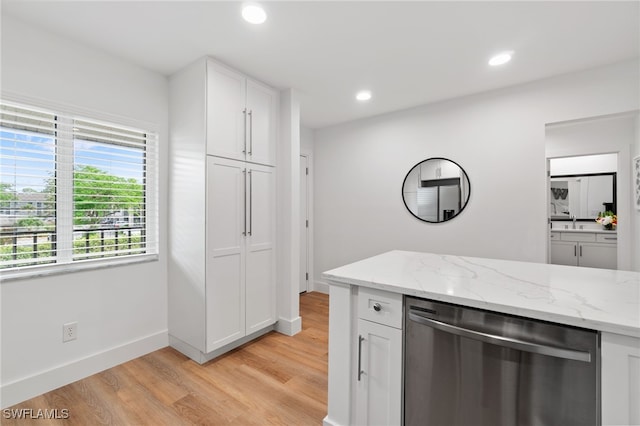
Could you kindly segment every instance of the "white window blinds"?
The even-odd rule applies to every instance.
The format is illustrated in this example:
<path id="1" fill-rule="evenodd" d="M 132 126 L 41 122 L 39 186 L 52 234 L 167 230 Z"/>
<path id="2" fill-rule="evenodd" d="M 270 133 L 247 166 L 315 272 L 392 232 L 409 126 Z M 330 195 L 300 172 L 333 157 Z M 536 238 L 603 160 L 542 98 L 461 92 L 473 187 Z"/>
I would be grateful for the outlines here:
<path id="1" fill-rule="evenodd" d="M 85 261 L 157 254 L 157 138 L 154 133 L 89 119 L 2 102 L 0 110 L 0 271 L 49 264 L 77 264 Z"/>

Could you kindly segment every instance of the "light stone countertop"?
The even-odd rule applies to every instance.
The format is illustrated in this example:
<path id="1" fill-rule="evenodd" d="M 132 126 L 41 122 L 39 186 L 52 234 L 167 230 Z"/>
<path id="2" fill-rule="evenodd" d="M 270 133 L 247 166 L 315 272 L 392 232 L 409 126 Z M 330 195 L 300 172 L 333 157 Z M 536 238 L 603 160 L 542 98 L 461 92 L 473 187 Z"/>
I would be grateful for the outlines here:
<path id="1" fill-rule="evenodd" d="M 617 230 L 605 230 L 601 228 L 595 228 L 573 229 L 553 228 L 552 227 L 551 232 L 565 232 L 588 233 L 611 234 L 615 235 L 617 234 Z"/>
<path id="2" fill-rule="evenodd" d="M 440 301 L 586 328 L 636 337 L 640 337 L 640 273 L 635 272 L 512 261 L 403 251 L 395 250 L 375 256 L 325 272 L 323 276 L 330 284 L 341 283 L 373 288 Z"/>

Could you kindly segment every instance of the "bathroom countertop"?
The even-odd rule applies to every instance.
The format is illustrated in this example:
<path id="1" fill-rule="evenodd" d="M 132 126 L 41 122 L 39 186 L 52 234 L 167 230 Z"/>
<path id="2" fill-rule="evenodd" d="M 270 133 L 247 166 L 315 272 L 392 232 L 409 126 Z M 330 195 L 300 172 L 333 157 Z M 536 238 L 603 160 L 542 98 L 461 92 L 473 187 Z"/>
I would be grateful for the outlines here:
<path id="1" fill-rule="evenodd" d="M 375 256 L 325 272 L 322 276 L 331 284 L 347 284 L 373 288 L 440 301 L 586 328 L 636 337 L 640 337 L 640 273 L 635 272 L 557 265 L 402 251 L 395 250 Z"/>
<path id="2" fill-rule="evenodd" d="M 601 228 L 595 228 L 589 229 L 591 228 L 579 229 L 574 229 L 568 228 L 570 229 L 558 228 L 553 228 L 552 227 L 551 232 L 567 232 L 588 233 L 592 233 L 613 234 L 617 234 L 617 230 L 605 230 Z"/>

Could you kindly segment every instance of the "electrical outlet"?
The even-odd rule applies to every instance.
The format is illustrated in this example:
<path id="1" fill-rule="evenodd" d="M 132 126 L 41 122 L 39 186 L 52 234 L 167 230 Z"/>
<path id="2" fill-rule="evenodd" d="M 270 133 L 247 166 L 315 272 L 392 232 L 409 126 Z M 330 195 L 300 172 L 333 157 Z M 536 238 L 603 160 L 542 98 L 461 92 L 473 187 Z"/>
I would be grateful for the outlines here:
<path id="1" fill-rule="evenodd" d="M 71 322 L 73 323 L 68 323 L 63 325 L 63 342 L 66 342 L 77 339 L 77 322 Z"/>

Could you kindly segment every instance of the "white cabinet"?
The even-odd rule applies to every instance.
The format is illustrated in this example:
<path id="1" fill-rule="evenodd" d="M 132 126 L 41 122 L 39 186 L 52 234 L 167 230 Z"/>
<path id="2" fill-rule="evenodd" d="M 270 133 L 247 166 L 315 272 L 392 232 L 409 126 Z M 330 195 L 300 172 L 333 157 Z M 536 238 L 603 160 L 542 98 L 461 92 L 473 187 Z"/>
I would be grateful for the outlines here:
<path id="1" fill-rule="evenodd" d="M 208 60 L 206 65 L 207 85 L 207 111 L 206 116 L 207 154 L 212 155 L 270 165 L 275 165 L 277 93 L 272 89 L 239 73 L 221 65 L 212 60 Z"/>
<path id="2" fill-rule="evenodd" d="M 359 288 L 358 309 L 359 318 L 357 324 L 358 338 L 357 343 L 358 347 L 355 389 L 356 394 L 355 425 L 400 425 L 402 415 L 402 296 L 373 289 Z"/>
<path id="3" fill-rule="evenodd" d="M 263 86 L 209 59 L 201 59 L 170 78 L 170 127 L 169 226 L 169 341 L 172 346 L 198 362 L 204 362 L 272 329 L 276 322 L 275 249 L 275 168 L 266 164 L 271 162 L 274 146 L 266 148 L 262 145 L 267 139 L 271 143 L 276 130 L 272 115 L 266 122 L 255 114 L 252 128 L 251 119 L 241 111 L 254 105 L 253 115 L 268 103 L 273 108 L 275 92 L 267 88 L 268 100 L 260 95 L 248 95 L 254 88 Z M 245 130 L 248 138 L 253 134 L 253 156 L 248 153 L 234 159 L 234 151 L 244 149 Z M 240 115 L 228 113 L 240 108 Z M 271 136 L 262 136 L 266 127 Z"/>
<path id="4" fill-rule="evenodd" d="M 210 352 L 274 323 L 275 319 L 275 234 L 275 181 L 273 168 L 211 156 L 207 160 L 207 199 L 206 330 L 206 351 Z"/>
<path id="5" fill-rule="evenodd" d="M 550 257 L 552 264 L 613 269 L 617 269 L 617 238 L 616 234 L 610 233 L 605 234 L 586 232 L 551 232 Z"/>
<path id="6" fill-rule="evenodd" d="M 602 384 L 601 388 L 602 400 L 602 425 L 640 425 L 640 338 L 602 332 L 601 362 L 602 368 Z"/>
<path id="7" fill-rule="evenodd" d="M 451 178 L 460 178 L 460 168 L 454 163 L 445 159 L 431 159 L 433 160 L 423 162 L 420 166 L 420 180 L 446 179 Z"/>

